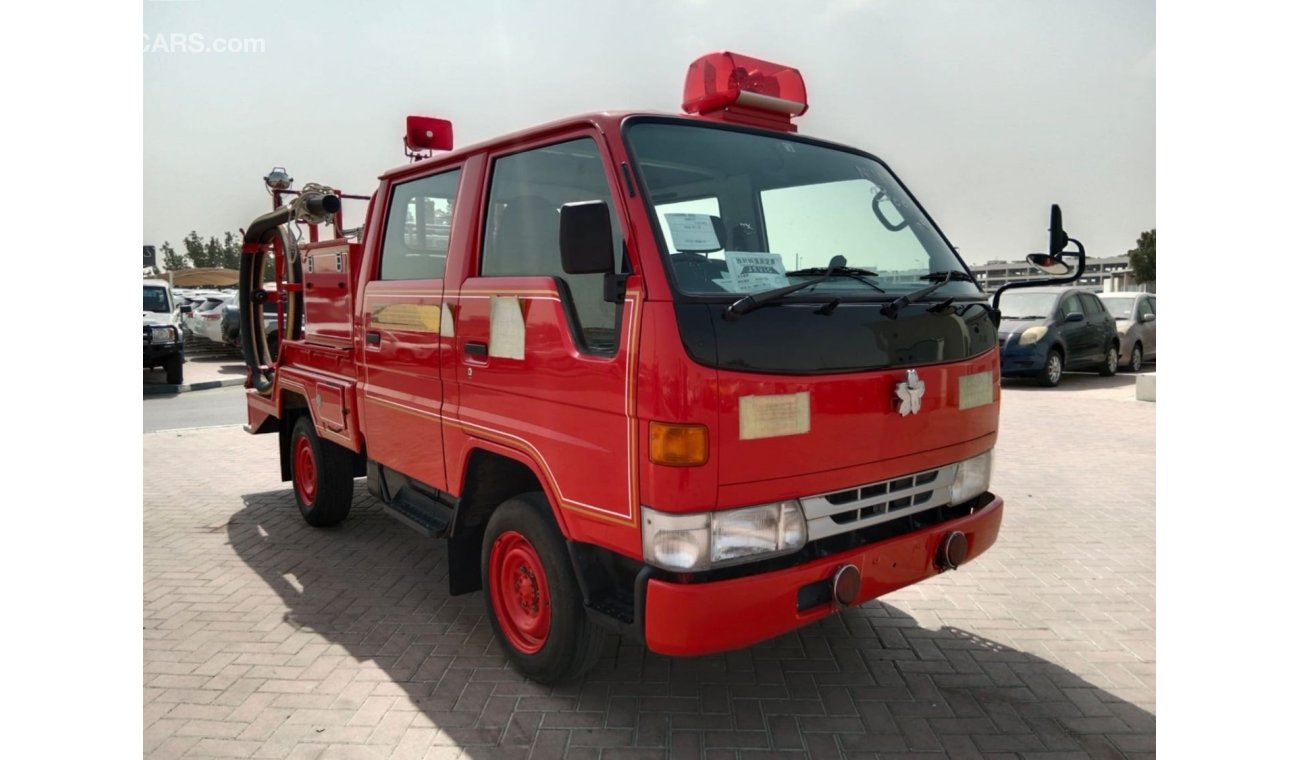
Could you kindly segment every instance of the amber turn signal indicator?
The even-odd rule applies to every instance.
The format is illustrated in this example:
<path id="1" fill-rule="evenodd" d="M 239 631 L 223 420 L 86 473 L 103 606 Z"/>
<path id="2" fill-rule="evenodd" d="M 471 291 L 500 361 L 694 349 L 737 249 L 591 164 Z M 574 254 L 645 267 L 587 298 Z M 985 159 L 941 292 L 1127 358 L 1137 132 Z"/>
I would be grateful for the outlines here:
<path id="1" fill-rule="evenodd" d="M 708 460 L 708 428 L 702 425 L 653 422 L 649 424 L 650 440 L 650 459 L 653 463 L 671 466 L 696 466 L 705 464 Z"/>

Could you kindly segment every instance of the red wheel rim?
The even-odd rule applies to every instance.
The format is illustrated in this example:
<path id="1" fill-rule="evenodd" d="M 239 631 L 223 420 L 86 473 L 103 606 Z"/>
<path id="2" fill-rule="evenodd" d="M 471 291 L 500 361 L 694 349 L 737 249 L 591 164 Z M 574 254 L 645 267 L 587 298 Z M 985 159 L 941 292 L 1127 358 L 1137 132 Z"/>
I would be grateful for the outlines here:
<path id="1" fill-rule="evenodd" d="M 536 653 L 545 645 L 551 623 L 549 589 L 541 560 L 533 546 L 523 535 L 513 530 L 499 535 L 493 544 L 489 560 L 489 582 L 493 610 L 505 637 L 515 649 L 528 654 Z"/>
<path id="2" fill-rule="evenodd" d="M 316 475 L 316 469 L 313 450 L 310 442 L 305 435 L 297 439 L 294 446 L 294 484 L 299 497 L 303 504 L 308 506 L 313 505 L 317 490 Z"/>

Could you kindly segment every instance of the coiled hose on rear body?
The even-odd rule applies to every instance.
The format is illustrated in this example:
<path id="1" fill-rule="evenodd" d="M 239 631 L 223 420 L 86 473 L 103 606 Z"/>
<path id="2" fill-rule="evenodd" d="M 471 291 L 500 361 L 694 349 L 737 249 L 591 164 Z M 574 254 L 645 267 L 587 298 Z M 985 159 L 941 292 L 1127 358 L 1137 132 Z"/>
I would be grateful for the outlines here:
<path id="1" fill-rule="evenodd" d="M 273 387 L 275 365 L 277 357 L 272 355 L 267 339 L 264 319 L 266 247 L 269 243 L 282 259 L 280 270 L 285 279 L 284 285 L 301 285 L 302 269 L 295 236 L 288 226 L 289 222 L 296 219 L 318 220 L 336 213 L 341 205 L 340 199 L 327 188 L 309 185 L 294 202 L 258 217 L 249 225 L 244 238 L 245 253 L 241 258 L 239 289 L 241 351 L 247 367 L 252 387 L 261 395 L 269 395 Z M 276 290 L 283 295 L 281 311 L 285 333 L 280 336 L 279 344 L 301 338 L 302 292 L 300 288 L 281 288 Z"/>

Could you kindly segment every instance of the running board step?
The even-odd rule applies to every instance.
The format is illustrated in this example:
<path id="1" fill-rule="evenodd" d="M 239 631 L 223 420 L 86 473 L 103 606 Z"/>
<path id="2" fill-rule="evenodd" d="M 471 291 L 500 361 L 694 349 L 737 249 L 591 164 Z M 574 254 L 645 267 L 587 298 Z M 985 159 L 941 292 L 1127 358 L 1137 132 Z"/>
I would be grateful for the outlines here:
<path id="1" fill-rule="evenodd" d="M 450 522 L 451 510 L 441 505 L 432 505 L 439 509 L 433 513 L 423 510 L 416 510 L 402 500 L 389 504 L 382 504 L 383 510 L 391 517 L 413 529 L 426 537 L 445 537 Z M 445 511 L 445 514 L 439 514 L 440 511 Z"/>

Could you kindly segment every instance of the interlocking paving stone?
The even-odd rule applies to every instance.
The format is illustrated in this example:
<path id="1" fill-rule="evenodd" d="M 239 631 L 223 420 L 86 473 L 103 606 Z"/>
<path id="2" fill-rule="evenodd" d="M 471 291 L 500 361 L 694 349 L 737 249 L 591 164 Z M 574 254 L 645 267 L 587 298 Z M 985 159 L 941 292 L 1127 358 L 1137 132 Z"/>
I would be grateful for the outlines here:
<path id="1" fill-rule="evenodd" d="M 517 675 L 497 649 L 480 595 L 447 596 L 445 547 L 386 518 L 358 480 L 352 516 L 337 529 L 312 529 L 300 520 L 288 485 L 278 480 L 275 436 L 249 436 L 236 426 L 145 434 L 143 731 L 146 757 L 365 758 L 880 758 L 893 757 L 1140 758 L 1155 754 L 1154 407 L 1115 390 L 1132 377 L 1107 380 L 1068 374 L 1060 389 L 1042 390 L 1018 383 L 1005 385 L 993 486 L 1008 502 L 998 545 L 968 566 L 744 651 L 674 661 L 612 637 L 598 666 L 580 683 L 544 688 Z"/>

